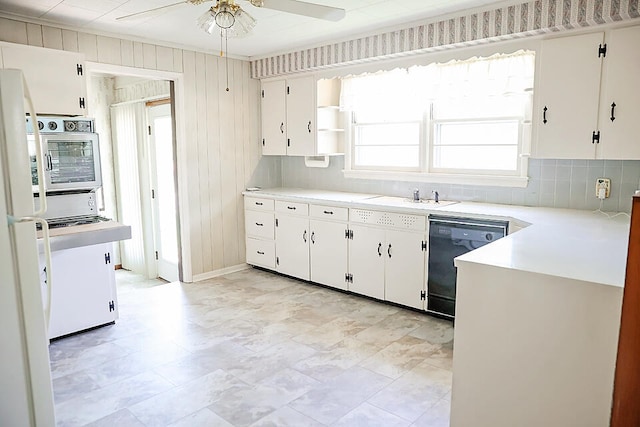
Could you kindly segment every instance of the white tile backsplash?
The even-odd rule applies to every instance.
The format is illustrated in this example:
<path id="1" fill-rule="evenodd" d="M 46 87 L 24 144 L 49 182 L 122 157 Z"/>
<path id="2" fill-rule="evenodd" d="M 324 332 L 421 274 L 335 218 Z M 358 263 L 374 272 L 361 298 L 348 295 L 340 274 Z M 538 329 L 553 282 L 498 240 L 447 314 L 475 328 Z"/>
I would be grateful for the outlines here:
<path id="1" fill-rule="evenodd" d="M 595 196 L 595 180 L 600 177 L 611 178 L 611 196 L 602 203 L 602 210 L 630 212 L 631 207 L 631 198 L 636 190 L 640 188 L 640 161 L 584 160 L 551 160 L 529 159 L 529 185 L 525 188 L 512 188 L 466 185 L 457 185 L 358 179 L 352 179 L 343 177 L 344 157 L 332 157 L 328 168 L 307 168 L 304 164 L 304 159 L 300 157 L 281 157 L 282 186 L 287 187 L 312 188 L 341 191 L 372 193 L 391 196 L 410 196 L 415 188 L 419 189 L 422 197 L 431 197 L 432 191 L 437 190 L 442 199 L 536 206 L 595 210 L 600 207 L 600 202 Z"/>

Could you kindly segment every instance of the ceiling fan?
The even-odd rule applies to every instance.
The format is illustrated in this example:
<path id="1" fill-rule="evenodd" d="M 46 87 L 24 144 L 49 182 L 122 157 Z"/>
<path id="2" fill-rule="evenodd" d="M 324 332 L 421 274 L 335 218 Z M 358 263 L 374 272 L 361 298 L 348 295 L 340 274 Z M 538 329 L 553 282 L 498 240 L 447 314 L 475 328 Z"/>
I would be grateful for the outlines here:
<path id="1" fill-rule="evenodd" d="M 230 37 L 246 35 L 255 25 L 255 20 L 237 4 L 235 0 L 185 0 L 178 2 L 118 17 L 116 20 L 125 20 L 158 14 L 169 9 L 187 4 L 198 5 L 212 1 L 216 1 L 216 5 L 212 7 L 198 20 L 198 24 L 206 31 L 211 33 L 216 26 L 228 31 Z M 295 0 L 245 0 L 253 6 L 257 7 L 276 10 L 294 14 L 332 21 L 338 21 L 344 18 L 346 13 L 343 9 Z M 242 27 L 250 28 L 235 28 L 237 23 Z M 211 28 L 205 28 L 207 23 Z M 207 16 L 212 18 L 207 20 Z"/>

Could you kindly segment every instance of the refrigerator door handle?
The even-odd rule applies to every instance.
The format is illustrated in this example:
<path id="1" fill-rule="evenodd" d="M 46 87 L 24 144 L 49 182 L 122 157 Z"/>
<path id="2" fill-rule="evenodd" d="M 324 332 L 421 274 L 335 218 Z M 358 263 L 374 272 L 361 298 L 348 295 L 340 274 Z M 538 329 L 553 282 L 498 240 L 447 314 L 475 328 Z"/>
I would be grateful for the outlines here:
<path id="1" fill-rule="evenodd" d="M 43 157 L 42 142 L 37 124 L 33 128 L 35 144 L 36 156 L 36 163 L 38 178 L 38 187 L 40 203 L 38 211 L 34 212 L 33 216 L 38 217 L 42 216 L 46 213 L 47 208 L 44 171 L 45 169 Z M 30 116 L 34 119 L 34 123 L 37 123 L 35 110 L 27 85 L 26 81 L 23 76 L 24 95 L 28 105 Z"/>

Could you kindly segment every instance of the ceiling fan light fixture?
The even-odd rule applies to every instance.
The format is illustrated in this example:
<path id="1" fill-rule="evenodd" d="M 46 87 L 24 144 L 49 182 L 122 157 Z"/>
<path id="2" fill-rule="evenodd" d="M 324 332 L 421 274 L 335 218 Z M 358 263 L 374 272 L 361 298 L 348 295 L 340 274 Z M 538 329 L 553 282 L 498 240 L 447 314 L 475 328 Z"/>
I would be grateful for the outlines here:
<path id="1" fill-rule="evenodd" d="M 217 25 L 216 22 L 216 12 L 213 7 L 212 7 L 199 17 L 197 21 L 198 26 L 206 32 L 212 34 Z"/>
<path id="2" fill-rule="evenodd" d="M 249 34 L 256 24 L 256 20 L 249 14 L 239 7 L 234 16 L 235 22 L 233 26 L 228 29 L 228 37 L 243 37 Z"/>
<path id="3" fill-rule="evenodd" d="M 219 7 L 217 12 L 215 16 L 215 23 L 221 28 L 226 29 L 230 29 L 234 24 L 236 20 L 235 15 L 237 12 L 231 6 L 226 4 L 219 5 Z"/>

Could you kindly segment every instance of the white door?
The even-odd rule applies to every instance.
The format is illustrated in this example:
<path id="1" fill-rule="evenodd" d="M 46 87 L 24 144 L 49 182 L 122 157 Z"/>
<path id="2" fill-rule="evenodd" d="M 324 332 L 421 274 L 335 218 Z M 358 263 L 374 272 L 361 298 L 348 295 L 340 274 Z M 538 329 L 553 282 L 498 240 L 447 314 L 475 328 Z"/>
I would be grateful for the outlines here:
<path id="1" fill-rule="evenodd" d="M 310 220 L 310 257 L 311 281 L 345 290 L 347 290 L 347 283 L 344 278 L 347 273 L 348 241 L 345 237 L 345 232 L 348 224 L 344 223 L 316 220 Z"/>
<path id="2" fill-rule="evenodd" d="M 424 309 L 424 302 L 421 298 L 421 292 L 425 290 L 425 265 L 426 243 L 425 234 L 405 231 L 388 230 L 386 236 L 386 244 L 384 255 L 386 259 L 385 278 L 385 300 L 420 309 Z"/>
<path id="3" fill-rule="evenodd" d="M 150 131 L 149 141 L 150 145 L 150 167 L 151 175 L 154 236 L 157 265 L 157 276 L 171 282 L 179 280 L 178 259 L 177 217 L 176 206 L 174 145 L 173 141 L 172 120 L 170 104 L 148 107 L 148 115 Z"/>
<path id="4" fill-rule="evenodd" d="M 607 36 L 607 53 L 604 63 L 603 86 L 603 94 L 601 98 L 600 123 L 601 139 L 598 148 L 600 158 L 609 159 L 640 159 L 640 145 L 637 138 L 640 133 L 640 102 L 637 89 L 630 89 L 629 83 L 637 80 L 638 70 L 640 70 L 640 26 L 612 30 Z"/>
<path id="5" fill-rule="evenodd" d="M 599 93 L 602 58 L 598 58 L 598 46 L 603 43 L 603 32 L 590 34 L 557 38 L 543 41 L 540 58 L 540 75 L 536 88 L 538 102 L 534 120 L 537 131 L 536 157 L 559 159 L 591 159 L 595 157 L 596 151 L 595 146 L 592 142 L 592 133 L 597 130 Z"/>
<path id="6" fill-rule="evenodd" d="M 310 280 L 309 263 L 309 241 L 310 237 L 309 228 L 309 220 L 305 217 L 298 217 L 280 214 L 276 216 L 276 270 L 281 273 L 306 280 Z"/>
<path id="7" fill-rule="evenodd" d="M 286 155 L 286 115 L 285 80 L 275 80 L 277 81 L 265 82 L 262 85 L 261 112 L 262 116 L 262 144 L 263 146 L 262 151 L 264 155 Z"/>
<path id="8" fill-rule="evenodd" d="M 316 127 L 315 123 L 316 111 L 315 96 L 316 89 L 315 78 L 311 77 L 306 77 L 287 80 L 287 145 L 287 155 L 315 155 L 315 141 Z"/>
<path id="9" fill-rule="evenodd" d="M 350 229 L 353 233 L 353 237 L 349 243 L 349 272 L 352 276 L 352 283 L 349 284 L 349 290 L 356 293 L 384 300 L 385 258 L 385 232 L 383 229 L 364 227 L 356 225 L 351 225 Z"/>

